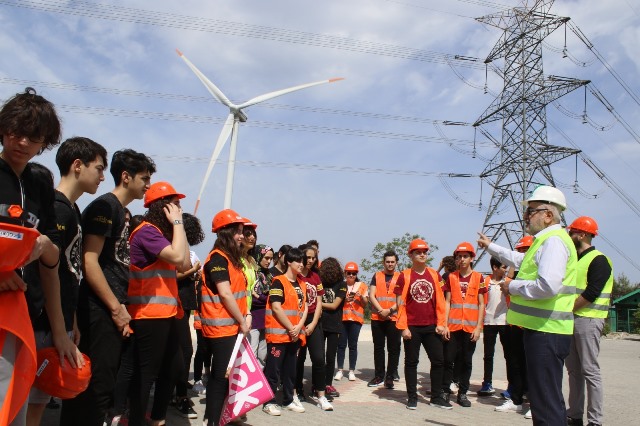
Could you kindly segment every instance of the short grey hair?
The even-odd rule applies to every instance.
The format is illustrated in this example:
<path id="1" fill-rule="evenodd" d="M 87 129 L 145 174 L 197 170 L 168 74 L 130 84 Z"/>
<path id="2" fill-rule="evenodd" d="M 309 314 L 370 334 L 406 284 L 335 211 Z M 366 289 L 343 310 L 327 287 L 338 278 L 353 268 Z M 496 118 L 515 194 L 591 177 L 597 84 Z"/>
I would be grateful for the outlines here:
<path id="1" fill-rule="evenodd" d="M 549 203 L 544 205 L 552 214 L 553 218 L 555 224 L 561 223 L 561 216 L 560 209 L 554 204 Z"/>

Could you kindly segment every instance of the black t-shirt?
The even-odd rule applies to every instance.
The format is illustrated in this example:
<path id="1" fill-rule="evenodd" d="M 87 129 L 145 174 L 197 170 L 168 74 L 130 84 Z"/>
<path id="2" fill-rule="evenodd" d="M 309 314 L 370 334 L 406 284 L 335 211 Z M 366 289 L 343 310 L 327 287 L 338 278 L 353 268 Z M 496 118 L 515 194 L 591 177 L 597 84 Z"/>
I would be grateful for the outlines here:
<path id="1" fill-rule="evenodd" d="M 106 279 L 113 293 L 121 304 L 127 304 L 128 279 L 129 275 L 129 247 L 128 243 L 129 229 L 126 225 L 124 207 L 113 193 L 107 193 L 97 198 L 86 207 L 82 214 L 82 230 L 84 235 L 95 235 L 105 237 L 104 245 L 99 257 L 99 263 Z M 95 306 L 99 306 L 105 308 L 101 300 L 95 295 L 86 281 L 85 276 L 80 288 L 80 294 L 81 306 L 86 298 Z"/>
<path id="2" fill-rule="evenodd" d="M 196 291 L 197 283 L 194 279 L 193 274 L 177 281 L 179 299 L 182 307 L 186 311 L 193 310 L 198 308 L 196 301 Z"/>
<path id="3" fill-rule="evenodd" d="M 82 275 L 81 263 L 82 247 L 82 236 L 80 212 L 76 204 L 72 204 L 64 194 L 56 190 L 54 207 L 60 244 L 60 257 L 59 272 L 62 309 L 66 330 L 70 332 L 73 328 L 73 321 L 78 302 L 78 294 L 79 286 Z M 47 315 L 41 315 L 34 325 L 35 330 L 51 330 Z"/>
<path id="4" fill-rule="evenodd" d="M 284 288 L 282 282 L 278 279 L 274 279 L 271 285 L 269 292 L 269 299 L 270 303 L 276 302 L 285 303 L 285 295 Z M 304 295 L 300 286 L 299 282 L 297 281 L 289 281 L 293 287 L 296 292 L 298 299 L 298 309 L 302 308 L 302 305 L 304 301 Z"/>
<path id="5" fill-rule="evenodd" d="M 346 281 L 342 280 L 332 284 L 323 283 L 325 293 L 322 297 L 322 303 L 333 303 L 337 297 L 341 298 L 342 300 L 338 307 L 335 310 L 323 309 L 321 318 L 323 331 L 333 332 L 338 333 L 342 332 L 342 324 L 343 308 L 347 291 L 347 286 Z"/>
<path id="6" fill-rule="evenodd" d="M 37 228 L 39 232 L 49 237 L 53 243 L 59 246 L 59 239 L 55 224 L 54 203 L 54 188 L 45 181 L 36 177 L 31 171 L 31 164 L 28 164 L 20 177 L 17 176 L 6 162 L 0 158 L 0 204 L 21 206 L 23 210 L 33 218 L 37 218 Z M 35 261 L 26 266 L 22 271 L 17 271 L 23 278 L 27 285 L 26 297 L 32 322 L 41 314 L 44 306 L 44 297 L 40 283 L 38 262 Z M 18 219 L 9 219 L 2 216 L 1 221 L 29 227 L 34 227 L 35 220 L 24 222 Z"/>
<path id="7" fill-rule="evenodd" d="M 214 294 L 218 294 L 217 286 L 215 284 L 216 282 L 229 281 L 230 283 L 229 266 L 227 259 L 219 253 L 214 253 L 204 265 L 203 272 L 206 276 L 206 285 Z"/>

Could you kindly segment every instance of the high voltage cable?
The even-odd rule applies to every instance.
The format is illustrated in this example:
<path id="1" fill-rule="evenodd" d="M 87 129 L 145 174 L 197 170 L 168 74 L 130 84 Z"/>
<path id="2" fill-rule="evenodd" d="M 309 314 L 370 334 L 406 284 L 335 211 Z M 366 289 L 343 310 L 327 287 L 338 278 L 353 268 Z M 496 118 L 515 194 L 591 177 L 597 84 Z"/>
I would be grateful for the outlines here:
<path id="1" fill-rule="evenodd" d="M 262 128 L 291 130 L 327 134 L 365 137 L 420 142 L 449 144 L 453 142 L 461 144 L 474 144 L 471 140 L 454 139 L 430 136 L 367 130 L 319 126 L 313 125 L 273 122 L 257 120 L 246 121 L 245 126 Z M 156 112 L 135 110 L 128 110 L 112 108 L 94 107 L 61 104 L 56 108 L 70 113 L 109 116 L 115 116 L 135 118 L 204 123 L 222 123 L 224 119 L 208 116 L 200 116 L 185 114 Z M 493 146 L 488 141 L 476 142 L 476 145 Z"/>
<path id="2" fill-rule="evenodd" d="M 328 48 L 434 63 L 447 65 L 447 57 L 455 56 L 439 52 L 418 49 L 378 42 L 374 42 L 322 34 L 255 25 L 229 21 L 168 13 L 81 1 L 67 2 L 60 0 L 43 0 L 39 1 L 27 0 L 20 1 L 0 0 L 0 4 L 15 7 L 107 20 L 165 27 L 215 33 Z M 477 69 L 484 69 L 484 64 L 468 61 L 461 61 L 460 66 Z"/>

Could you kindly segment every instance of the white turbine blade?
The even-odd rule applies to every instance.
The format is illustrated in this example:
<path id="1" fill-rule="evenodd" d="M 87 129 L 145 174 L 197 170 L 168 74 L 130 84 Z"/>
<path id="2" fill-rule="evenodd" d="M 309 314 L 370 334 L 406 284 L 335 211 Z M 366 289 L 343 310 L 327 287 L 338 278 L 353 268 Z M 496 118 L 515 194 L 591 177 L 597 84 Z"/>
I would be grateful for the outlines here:
<path id="1" fill-rule="evenodd" d="M 296 91 L 322 84 L 331 83 L 338 81 L 343 80 L 343 78 L 333 78 L 331 79 L 309 83 L 293 87 L 272 92 L 255 97 L 248 101 L 237 106 L 238 110 L 279 96 L 280 96 Z"/>
<path id="2" fill-rule="evenodd" d="M 233 128 L 234 116 L 233 114 L 229 114 L 224 124 L 216 144 L 203 180 L 201 186 L 196 203 L 194 211 L 194 215 L 196 214 L 201 198 L 209 178 L 213 168 Z"/>
<path id="3" fill-rule="evenodd" d="M 223 104 L 231 108 L 236 106 L 222 93 L 222 91 L 213 83 L 192 63 L 182 54 L 182 52 L 177 49 L 175 50 L 178 54 L 196 75 L 214 97 Z"/>

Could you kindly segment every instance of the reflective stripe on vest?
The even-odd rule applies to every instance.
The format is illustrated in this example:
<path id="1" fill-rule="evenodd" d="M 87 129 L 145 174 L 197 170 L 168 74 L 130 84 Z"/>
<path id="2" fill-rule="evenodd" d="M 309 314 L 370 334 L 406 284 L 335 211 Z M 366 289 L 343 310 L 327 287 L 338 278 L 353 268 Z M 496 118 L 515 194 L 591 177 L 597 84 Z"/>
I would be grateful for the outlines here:
<path id="1" fill-rule="evenodd" d="M 181 317 L 183 313 L 179 303 L 176 267 L 156 256 L 155 261 L 142 269 L 130 263 L 129 269 L 128 304 L 127 309 L 132 319 L 153 319 L 160 318 Z M 130 243 L 142 227 L 152 227 L 162 236 L 161 230 L 156 226 L 148 222 L 143 222 L 130 233 L 129 239 Z"/>
<path id="2" fill-rule="evenodd" d="M 307 302 L 307 293 L 306 284 L 301 278 L 297 277 L 296 279 L 303 295 L 303 302 L 299 304 L 298 295 L 294 287 L 285 275 L 280 275 L 274 278 L 274 283 L 277 279 L 283 287 L 284 302 L 280 305 L 283 311 L 293 326 L 298 325 L 304 312 L 305 305 Z M 273 313 L 271 302 L 271 297 L 268 297 L 265 312 L 265 338 L 268 343 L 288 343 L 292 341 L 285 327 L 281 324 Z M 302 333 L 300 339 L 304 341 Z"/>
<path id="3" fill-rule="evenodd" d="M 356 282 L 352 288 L 356 288 L 353 301 L 345 301 L 343 306 L 343 310 L 342 321 L 353 321 L 362 324 L 364 323 L 364 306 L 362 303 L 364 300 L 363 294 L 368 291 L 366 284 L 361 282 Z"/>
<path id="4" fill-rule="evenodd" d="M 202 334 L 206 337 L 211 338 L 234 336 L 239 333 L 239 323 L 231 316 L 218 295 L 214 294 L 211 288 L 216 283 L 209 283 L 208 271 L 204 271 L 203 280 L 200 313 Z M 234 266 L 225 253 L 218 249 L 215 249 L 209 253 L 204 265 L 206 265 L 214 254 L 220 254 L 227 262 L 227 270 L 229 274 L 230 284 L 230 288 L 236 302 L 243 317 L 248 313 L 246 293 L 247 289 L 246 277 L 241 268 Z"/>
<path id="5" fill-rule="evenodd" d="M 449 273 L 449 281 L 451 293 L 448 323 L 450 331 L 455 331 L 462 330 L 468 333 L 472 333 L 478 324 L 479 314 L 479 298 L 478 298 L 481 282 L 483 283 L 481 274 L 472 270 L 464 300 L 462 296 L 459 271 Z"/>
<path id="6" fill-rule="evenodd" d="M 573 241 L 564 229 L 557 229 L 545 233 L 536 238 L 524 257 L 516 280 L 536 280 L 538 276 L 538 267 L 535 262 L 536 254 L 546 239 L 554 236 L 560 238 L 569 252 L 563 284 L 563 291 L 550 298 L 532 300 L 526 299 L 519 295 L 511 295 L 511 300 L 507 316 L 507 323 L 529 329 L 557 334 L 573 334 L 573 307 L 575 299 L 575 294 L 564 288 L 574 288 L 577 269 L 577 255 Z"/>
<path id="7" fill-rule="evenodd" d="M 612 271 L 600 294 L 594 302 L 577 310 L 575 314 L 580 316 L 594 318 L 607 318 L 610 306 L 611 293 L 613 286 L 613 267 Z M 576 291 L 576 299 L 587 286 L 587 276 L 589 267 L 594 258 L 600 255 L 604 256 L 600 251 L 593 249 L 579 260 L 577 264 Z M 612 267 L 611 260 L 605 256 L 610 266 Z"/>
<path id="8" fill-rule="evenodd" d="M 400 275 L 400 272 L 394 272 L 387 289 L 385 272 L 379 271 L 375 275 L 376 296 L 375 297 L 382 309 L 388 309 L 392 307 L 396 304 L 397 297 L 394 293 L 397 281 Z M 390 316 L 384 318 L 374 311 L 373 307 L 372 305 L 371 316 L 371 320 L 375 320 L 384 321 L 388 320 L 395 321 L 397 320 L 397 312 Z"/>

